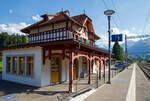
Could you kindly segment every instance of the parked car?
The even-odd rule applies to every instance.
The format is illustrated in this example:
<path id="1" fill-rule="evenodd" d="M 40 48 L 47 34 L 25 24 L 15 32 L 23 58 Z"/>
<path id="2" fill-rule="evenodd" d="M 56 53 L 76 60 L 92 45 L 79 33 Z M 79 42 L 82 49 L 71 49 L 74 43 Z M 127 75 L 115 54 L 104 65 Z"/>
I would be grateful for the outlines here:
<path id="1" fill-rule="evenodd" d="M 115 65 L 115 67 L 122 67 L 123 65 L 123 63 L 121 62 L 116 62 Z"/>
<path id="2" fill-rule="evenodd" d="M 124 62 L 116 62 L 115 65 L 116 69 L 117 67 L 119 71 L 121 71 L 125 69 L 126 67 L 126 63 Z"/>
<path id="3" fill-rule="evenodd" d="M 115 67 L 112 67 L 111 70 L 117 70 L 119 68 Z"/>

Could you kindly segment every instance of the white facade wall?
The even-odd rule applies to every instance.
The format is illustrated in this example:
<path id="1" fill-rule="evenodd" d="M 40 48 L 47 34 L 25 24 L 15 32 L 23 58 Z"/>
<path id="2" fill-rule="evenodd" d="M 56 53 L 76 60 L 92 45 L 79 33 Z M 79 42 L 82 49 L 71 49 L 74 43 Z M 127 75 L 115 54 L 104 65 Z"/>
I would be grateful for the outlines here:
<path id="1" fill-rule="evenodd" d="M 41 57 L 42 57 L 41 54 L 41 47 L 36 47 L 32 48 L 27 48 L 17 49 L 7 50 L 3 51 L 3 67 L 2 78 L 3 80 L 7 80 L 10 81 L 24 84 L 31 85 L 39 87 L 41 87 L 41 62 L 42 64 Z M 8 73 L 6 73 L 6 57 L 9 56 L 27 56 L 30 55 L 34 56 L 34 66 L 33 73 L 33 77 L 22 76 L 20 75 Z"/>
<path id="2" fill-rule="evenodd" d="M 51 85 L 51 61 L 47 58 L 45 62 L 45 64 L 43 64 L 43 55 L 42 48 L 40 47 L 35 47 L 33 48 L 25 48 L 19 49 L 7 50 L 3 51 L 3 66 L 2 79 L 4 80 L 13 81 L 11 82 L 16 82 L 29 85 L 40 87 L 47 86 Z M 34 56 L 34 64 L 33 77 L 28 77 L 15 74 L 6 73 L 6 57 L 8 56 L 12 57 L 15 56 Z M 61 62 L 60 66 L 61 70 L 60 75 L 60 82 L 70 81 L 69 80 L 69 59 L 67 58 L 63 59 L 60 55 L 61 59 L 60 62 Z M 81 73 L 83 70 L 82 58 L 83 57 L 79 58 L 78 76 L 80 78 Z M 58 51 L 52 51 L 52 53 L 59 53 L 63 52 L 60 50 L 56 50 Z M 89 68 L 88 69 L 89 65 L 87 61 L 87 72 Z M 47 50 L 46 55 L 48 55 L 48 51 Z M 95 72 L 94 70 L 93 68 L 93 72 Z"/>
<path id="3" fill-rule="evenodd" d="M 42 63 L 41 74 L 41 86 L 44 87 L 42 86 L 47 86 L 51 84 L 51 74 L 50 70 L 51 72 L 50 63 L 51 63 L 49 59 L 46 59 L 44 66 Z"/>
<path id="4" fill-rule="evenodd" d="M 65 58 L 66 59 L 62 60 L 62 77 L 61 75 L 62 79 L 61 77 L 62 82 L 67 81 L 69 81 L 69 59 Z"/>
<path id="5" fill-rule="evenodd" d="M 42 69 L 41 69 L 42 71 L 41 74 L 42 72 L 41 77 L 41 84 L 42 86 L 46 86 L 51 85 L 51 63 L 49 59 L 46 59 L 46 61 L 44 65 L 42 63 Z M 61 55 L 60 58 L 61 59 L 60 62 L 61 62 L 60 65 L 60 71 L 61 69 L 60 74 L 60 82 L 70 81 L 69 80 L 69 59 L 65 58 L 66 59 L 62 59 Z M 60 53 L 63 51 L 59 50 L 55 50 L 57 51 L 52 51 L 52 53 Z M 46 52 L 46 56 L 48 53 L 49 52 Z"/>
<path id="6" fill-rule="evenodd" d="M 36 28 L 31 30 L 31 34 L 36 33 L 37 33 L 39 32 L 37 31 L 42 32 L 54 29 L 62 28 L 66 27 L 66 22 L 64 22 L 60 23 L 54 24 L 54 28 L 52 28 L 52 25 L 49 25 L 38 28 L 40 29 Z"/>

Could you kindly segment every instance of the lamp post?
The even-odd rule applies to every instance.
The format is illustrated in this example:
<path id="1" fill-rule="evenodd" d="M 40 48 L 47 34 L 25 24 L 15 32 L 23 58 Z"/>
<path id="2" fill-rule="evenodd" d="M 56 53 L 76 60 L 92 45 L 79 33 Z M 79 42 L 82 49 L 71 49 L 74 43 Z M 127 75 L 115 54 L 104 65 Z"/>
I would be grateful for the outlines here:
<path id="1" fill-rule="evenodd" d="M 110 49 L 111 45 L 111 30 L 110 25 L 111 15 L 115 13 L 115 11 L 113 10 L 107 10 L 103 13 L 108 17 L 108 32 L 109 36 L 108 34 L 109 40 L 108 48 L 109 52 L 109 66 L 108 75 L 108 79 L 107 84 L 111 84 L 110 79 L 110 74 L 111 60 L 111 53 Z"/>

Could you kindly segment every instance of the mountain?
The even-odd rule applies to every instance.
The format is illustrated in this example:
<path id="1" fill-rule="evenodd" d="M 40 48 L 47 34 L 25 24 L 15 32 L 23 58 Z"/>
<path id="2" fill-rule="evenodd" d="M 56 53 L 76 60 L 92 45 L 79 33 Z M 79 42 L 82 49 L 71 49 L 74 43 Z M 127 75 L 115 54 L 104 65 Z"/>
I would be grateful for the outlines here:
<path id="1" fill-rule="evenodd" d="M 128 48 L 132 47 L 136 42 L 132 40 L 128 40 L 127 43 Z M 124 43 L 120 45 L 122 46 L 121 47 L 125 48 L 123 47 L 125 47 L 125 43 Z"/>
<path id="2" fill-rule="evenodd" d="M 140 40 L 134 43 L 132 46 L 128 47 L 128 53 L 132 55 L 135 55 L 142 56 L 150 53 L 150 38 L 148 38 L 144 40 Z"/>
<path id="3" fill-rule="evenodd" d="M 150 54 L 150 38 L 148 38 L 146 39 L 137 41 L 129 40 L 127 41 L 128 51 L 129 56 L 130 55 L 139 56 L 143 56 L 144 55 L 145 56 L 149 54 Z M 107 50 L 108 48 L 108 42 L 104 40 L 102 40 L 98 42 L 97 43 L 96 45 L 100 48 L 105 49 Z M 124 42 L 123 44 L 119 44 L 124 48 L 125 46 Z M 112 45 L 111 50 L 113 46 L 113 45 L 112 43 L 111 47 Z"/>

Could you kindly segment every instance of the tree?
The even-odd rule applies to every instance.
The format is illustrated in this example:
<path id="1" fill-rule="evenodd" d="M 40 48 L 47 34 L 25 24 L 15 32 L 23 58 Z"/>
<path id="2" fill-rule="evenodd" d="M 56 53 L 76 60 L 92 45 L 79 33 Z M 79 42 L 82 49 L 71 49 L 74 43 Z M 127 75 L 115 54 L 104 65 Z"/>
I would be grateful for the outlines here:
<path id="1" fill-rule="evenodd" d="M 116 42 L 115 43 L 113 47 L 113 58 L 119 61 L 124 61 L 123 48 L 118 44 L 120 43 Z"/>
<path id="2" fill-rule="evenodd" d="M 15 34 L 10 35 L 6 32 L 1 32 L 0 35 L 0 61 L 2 61 L 2 55 L 1 48 L 13 46 L 17 45 L 24 44 L 28 43 L 28 39 L 25 35 L 21 35 Z"/>
<path id="3" fill-rule="evenodd" d="M 2 32 L 1 34 L 0 32 L 0 48 L 8 47 L 12 46 L 21 45 L 19 44 L 24 44 L 28 43 L 27 37 L 25 35 L 21 35 L 15 34 L 10 35 L 6 32 Z"/>

